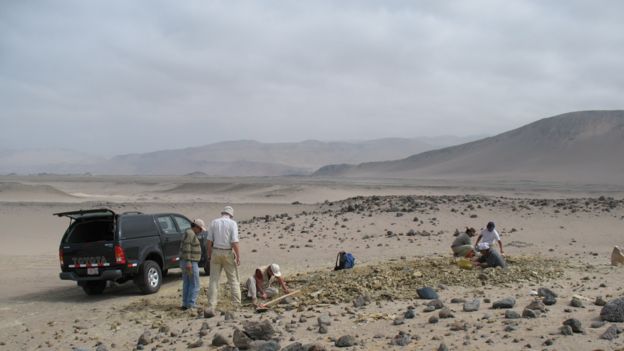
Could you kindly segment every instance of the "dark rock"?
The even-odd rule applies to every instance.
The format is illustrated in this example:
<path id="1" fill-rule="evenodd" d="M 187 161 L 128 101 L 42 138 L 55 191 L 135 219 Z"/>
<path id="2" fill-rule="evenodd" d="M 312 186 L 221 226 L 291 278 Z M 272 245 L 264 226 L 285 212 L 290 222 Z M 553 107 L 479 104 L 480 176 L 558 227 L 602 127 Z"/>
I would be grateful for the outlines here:
<path id="1" fill-rule="evenodd" d="M 268 341 L 260 340 L 255 340 L 250 343 L 250 350 L 257 351 L 279 351 L 280 347 L 280 346 L 276 341 L 272 340 Z"/>
<path id="2" fill-rule="evenodd" d="M 240 329 L 236 328 L 234 331 L 233 336 L 233 344 L 240 349 L 244 350 L 248 349 L 250 344 L 252 340 L 242 331 Z"/>
<path id="3" fill-rule="evenodd" d="M 480 304 L 480 300 L 478 299 L 474 299 L 474 300 L 464 303 L 463 308 L 464 312 L 474 312 L 479 310 Z"/>
<path id="4" fill-rule="evenodd" d="M 620 297 L 610 301 L 603 307 L 600 314 L 601 319 L 606 321 L 613 322 L 624 322 L 624 297 Z"/>
<path id="5" fill-rule="evenodd" d="M 583 308 L 584 306 L 582 301 L 577 297 L 573 297 L 570 303 L 570 306 L 577 308 Z"/>
<path id="6" fill-rule="evenodd" d="M 219 333 L 216 333 L 213 337 L 212 342 L 212 346 L 217 346 L 217 347 L 221 346 L 228 345 L 228 341 L 224 336 Z"/>
<path id="7" fill-rule="evenodd" d="M 253 340 L 270 340 L 275 332 L 274 328 L 268 320 L 264 320 L 260 322 L 254 321 L 247 321 L 243 323 L 243 329 L 246 335 Z"/>
<path id="8" fill-rule="evenodd" d="M 96 347 L 95 351 L 108 351 L 108 349 L 104 344 L 100 344 Z"/>
<path id="9" fill-rule="evenodd" d="M 551 306 L 551 305 L 555 305 L 557 301 L 555 297 L 553 296 L 547 295 L 549 296 L 545 296 L 542 301 L 544 305 Z"/>
<path id="10" fill-rule="evenodd" d="M 193 342 L 188 344 L 187 347 L 190 348 L 197 348 L 203 346 L 203 340 L 201 338 Z"/>
<path id="11" fill-rule="evenodd" d="M 538 310 L 533 310 L 526 308 L 523 310 L 522 317 L 527 318 L 538 318 L 540 313 Z"/>
<path id="12" fill-rule="evenodd" d="M 327 351 L 326 347 L 324 345 L 316 343 L 312 344 L 306 344 L 302 347 L 304 347 L 304 351 Z"/>
<path id="13" fill-rule="evenodd" d="M 613 324 L 614 325 L 609 326 L 605 332 L 600 336 L 600 339 L 611 340 L 613 340 L 619 337 L 618 334 L 620 334 L 622 331 L 617 325 Z"/>
<path id="14" fill-rule="evenodd" d="M 511 298 L 505 298 L 494 302 L 492 306 L 492 308 L 497 309 L 507 309 L 512 308 L 514 307 L 516 302 L 514 298 L 510 297 Z"/>
<path id="15" fill-rule="evenodd" d="M 393 338 L 391 342 L 394 345 L 400 346 L 404 346 L 408 345 L 411 341 L 411 336 L 401 331 L 395 336 Z"/>
<path id="16" fill-rule="evenodd" d="M 139 338 L 137 342 L 138 345 L 147 345 L 151 343 L 153 339 L 150 332 L 149 331 L 145 331 Z"/>
<path id="17" fill-rule="evenodd" d="M 450 330 L 453 331 L 467 331 L 469 326 L 468 327 L 468 323 L 461 321 L 456 321 L 450 325 Z"/>
<path id="18" fill-rule="evenodd" d="M 526 309 L 539 311 L 542 312 L 546 312 L 546 308 L 544 303 L 543 302 L 538 300 L 535 300 L 530 303 L 530 304 L 526 306 Z"/>
<path id="19" fill-rule="evenodd" d="M 235 315 L 232 312 L 228 311 L 226 311 L 224 316 L 224 320 L 228 321 L 229 320 L 233 320 L 235 319 Z"/>
<path id="20" fill-rule="evenodd" d="M 538 296 L 543 297 L 545 297 L 550 296 L 555 298 L 559 296 L 555 293 L 555 292 L 548 288 L 543 288 L 543 287 L 538 289 Z"/>
<path id="21" fill-rule="evenodd" d="M 563 325 L 560 329 L 561 334 L 564 335 L 568 336 L 573 335 L 573 331 L 571 327 L 568 325 Z"/>
<path id="22" fill-rule="evenodd" d="M 326 325 L 321 325 L 319 328 L 318 332 L 321 334 L 326 334 L 328 333 L 328 329 Z"/>
<path id="23" fill-rule="evenodd" d="M 437 316 L 434 315 L 432 316 L 428 319 L 428 321 L 431 325 L 432 324 L 438 323 L 439 319 Z"/>
<path id="24" fill-rule="evenodd" d="M 160 325 L 159 332 L 161 333 L 168 334 L 170 331 L 170 327 L 167 325 L 162 325 L 161 327 Z"/>
<path id="25" fill-rule="evenodd" d="M 280 350 L 282 351 L 304 351 L 304 349 L 303 345 L 299 342 L 295 342 L 291 344 L 290 344 L 285 347 Z"/>
<path id="26" fill-rule="evenodd" d="M 450 303 L 462 303 L 466 302 L 466 300 L 462 298 L 452 298 L 450 301 Z"/>
<path id="27" fill-rule="evenodd" d="M 429 305 L 428 307 L 427 305 L 423 311 L 426 312 L 432 312 L 436 310 L 435 306 L 433 306 Z"/>
<path id="28" fill-rule="evenodd" d="M 506 310 L 505 313 L 505 318 L 510 319 L 517 319 L 521 318 L 521 315 L 517 312 L 513 310 Z"/>
<path id="29" fill-rule="evenodd" d="M 356 344 L 356 340 L 353 336 L 349 335 L 343 335 L 345 336 L 341 336 L 335 343 L 335 346 L 340 347 L 348 347 L 352 346 Z"/>
<path id="30" fill-rule="evenodd" d="M 423 299 L 430 299 L 428 300 L 438 299 L 439 297 L 437 293 L 433 288 L 429 287 L 425 287 L 417 289 L 417 293 L 420 298 Z"/>
<path id="31" fill-rule="evenodd" d="M 353 302 L 353 306 L 357 308 L 362 307 L 369 304 L 370 302 L 370 297 L 363 295 L 359 295 Z"/>
<path id="32" fill-rule="evenodd" d="M 395 318 L 393 322 L 393 325 L 401 325 L 405 323 L 404 318 Z"/>
<path id="33" fill-rule="evenodd" d="M 604 306 L 608 303 L 600 296 L 599 296 L 595 298 L 594 304 L 597 306 Z"/>
<path id="34" fill-rule="evenodd" d="M 427 306 L 433 306 L 436 310 L 438 309 L 442 309 L 444 306 L 443 302 L 437 299 L 435 299 L 427 303 Z"/>
<path id="35" fill-rule="evenodd" d="M 582 325 L 580 321 L 578 319 L 570 318 L 563 322 L 563 326 L 564 325 L 570 326 L 573 332 L 576 333 L 583 333 Z"/>
<path id="36" fill-rule="evenodd" d="M 211 309 L 210 308 L 206 308 L 205 310 L 204 308 L 203 314 L 204 318 L 211 318 L 215 316 L 215 312 Z"/>
<path id="37" fill-rule="evenodd" d="M 439 313 L 439 318 L 442 319 L 450 318 L 454 318 L 452 311 L 448 308 L 445 307 L 441 309 Z"/>
<path id="38" fill-rule="evenodd" d="M 415 311 L 412 309 L 408 309 L 404 314 L 404 318 L 407 319 L 411 319 L 415 318 Z"/>
<path id="39" fill-rule="evenodd" d="M 437 349 L 437 351 L 448 351 L 448 347 L 444 344 L 446 343 L 441 343 Z"/>

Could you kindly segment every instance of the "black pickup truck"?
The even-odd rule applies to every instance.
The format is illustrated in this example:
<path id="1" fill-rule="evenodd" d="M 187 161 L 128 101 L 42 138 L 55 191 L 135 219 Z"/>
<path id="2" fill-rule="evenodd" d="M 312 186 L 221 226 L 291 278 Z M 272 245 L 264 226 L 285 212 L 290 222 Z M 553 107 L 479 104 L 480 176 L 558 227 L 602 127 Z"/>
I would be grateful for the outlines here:
<path id="1" fill-rule="evenodd" d="M 191 225 L 191 221 L 183 215 L 173 213 L 145 214 L 138 212 L 117 213 L 107 208 L 55 213 L 56 217 L 70 217 L 70 224 L 61 240 L 59 254 L 61 269 L 60 278 L 64 280 L 75 280 L 88 295 L 102 294 L 109 281 L 123 283 L 132 279 L 146 295 L 159 291 L 163 276 L 172 268 L 179 268 L 179 248 L 183 234 Z M 199 266 L 204 266 L 205 254 Z"/>

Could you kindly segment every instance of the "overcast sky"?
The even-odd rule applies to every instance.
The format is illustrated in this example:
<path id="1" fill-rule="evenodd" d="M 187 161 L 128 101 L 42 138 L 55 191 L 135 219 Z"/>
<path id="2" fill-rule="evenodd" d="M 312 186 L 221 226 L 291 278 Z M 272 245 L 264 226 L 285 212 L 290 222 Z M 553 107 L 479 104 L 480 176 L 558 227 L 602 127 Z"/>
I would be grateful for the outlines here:
<path id="1" fill-rule="evenodd" d="M 264 141 L 334 140 L 443 135 L 493 135 L 551 115 L 577 110 L 623 108 L 624 89 L 624 1 L 344 1 L 79 1 L 0 1 L 0 148 L 64 148 L 107 155 L 200 145 L 224 140 L 249 139 Z"/>

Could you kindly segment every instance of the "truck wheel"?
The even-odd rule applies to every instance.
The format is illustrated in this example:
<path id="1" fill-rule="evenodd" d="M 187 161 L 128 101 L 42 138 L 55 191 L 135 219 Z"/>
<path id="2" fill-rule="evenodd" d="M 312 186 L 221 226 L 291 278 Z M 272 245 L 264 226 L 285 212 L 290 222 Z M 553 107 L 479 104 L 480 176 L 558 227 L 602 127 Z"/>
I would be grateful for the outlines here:
<path id="1" fill-rule="evenodd" d="M 106 281 L 88 281 L 82 287 L 84 291 L 87 295 L 98 295 L 102 294 L 106 287 L 107 283 Z"/>
<path id="2" fill-rule="evenodd" d="M 143 294 L 150 294 L 154 293 L 158 291 L 161 285 L 162 281 L 162 272 L 160 266 L 155 262 L 150 260 L 146 260 L 143 264 L 138 276 L 135 278 L 135 282 L 139 287 Z"/>

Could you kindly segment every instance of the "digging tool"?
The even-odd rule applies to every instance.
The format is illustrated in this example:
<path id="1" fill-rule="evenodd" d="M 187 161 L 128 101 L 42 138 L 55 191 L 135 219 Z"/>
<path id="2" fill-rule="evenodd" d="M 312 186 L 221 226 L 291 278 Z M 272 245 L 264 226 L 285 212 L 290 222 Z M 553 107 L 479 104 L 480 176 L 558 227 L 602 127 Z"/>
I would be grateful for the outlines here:
<path id="1" fill-rule="evenodd" d="M 271 305 L 273 305 L 287 297 L 297 294 L 301 292 L 301 290 L 296 290 L 287 294 L 274 299 L 267 302 L 263 304 L 261 304 L 256 308 L 256 312 L 266 312 Z"/>

